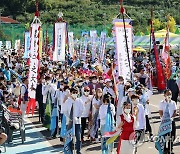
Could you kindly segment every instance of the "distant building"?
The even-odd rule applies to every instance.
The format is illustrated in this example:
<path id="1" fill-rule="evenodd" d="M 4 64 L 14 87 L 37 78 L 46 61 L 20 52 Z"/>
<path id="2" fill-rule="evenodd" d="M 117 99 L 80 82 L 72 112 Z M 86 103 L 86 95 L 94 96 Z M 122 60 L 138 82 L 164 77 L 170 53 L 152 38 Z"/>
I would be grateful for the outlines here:
<path id="1" fill-rule="evenodd" d="M 10 17 L 5 17 L 1 16 L 0 18 L 0 22 L 3 24 L 19 24 L 19 22 L 18 21 L 13 19 Z"/>

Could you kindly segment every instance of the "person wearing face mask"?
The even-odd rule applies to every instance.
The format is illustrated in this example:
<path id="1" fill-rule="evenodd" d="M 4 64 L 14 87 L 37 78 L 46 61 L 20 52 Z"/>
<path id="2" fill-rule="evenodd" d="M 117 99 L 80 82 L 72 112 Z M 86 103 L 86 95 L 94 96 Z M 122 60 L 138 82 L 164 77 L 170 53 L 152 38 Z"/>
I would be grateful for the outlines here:
<path id="1" fill-rule="evenodd" d="M 90 95 L 93 95 L 95 92 L 97 88 L 101 88 L 100 83 L 99 85 L 98 80 L 96 76 L 92 76 L 91 79 L 92 80 L 88 85 L 88 86 L 90 89 Z"/>
<path id="2" fill-rule="evenodd" d="M 103 78 L 100 76 L 99 79 L 99 83 L 101 87 L 101 89 L 105 89 L 103 88 L 105 87 Z"/>
<path id="3" fill-rule="evenodd" d="M 124 80 L 122 76 L 120 76 L 118 77 L 119 81 L 117 84 L 118 96 L 117 112 L 118 114 L 115 115 L 118 116 L 121 114 L 121 109 L 122 107 L 121 102 L 124 96 Z"/>
<path id="4" fill-rule="evenodd" d="M 105 132 L 106 118 L 107 113 L 108 109 L 108 105 L 110 105 L 111 112 L 113 121 L 114 121 L 114 118 L 113 118 L 115 114 L 115 107 L 111 102 L 111 98 L 110 94 L 105 94 L 103 98 L 103 103 L 100 107 L 99 109 L 100 125 L 101 135 L 104 136 Z M 105 152 L 111 153 L 113 148 L 113 145 L 111 144 L 105 147 L 106 137 L 103 137 L 101 139 L 101 146 L 102 152 L 107 151 Z"/>
<path id="5" fill-rule="evenodd" d="M 28 78 L 26 77 L 23 78 L 23 83 L 21 87 L 20 92 L 21 100 L 20 109 L 22 113 L 22 118 L 24 122 L 25 120 L 25 114 L 28 102 Z"/>
<path id="6" fill-rule="evenodd" d="M 115 93 L 112 86 L 113 86 L 112 81 L 110 79 L 106 79 L 105 81 L 106 85 L 103 90 L 103 95 L 107 94 L 107 93 L 111 94 L 112 98 L 115 99 L 116 95 L 115 97 Z"/>
<path id="7" fill-rule="evenodd" d="M 88 86 L 90 81 L 89 80 L 89 76 L 85 76 L 85 83 L 84 81 L 83 86 Z"/>
<path id="8" fill-rule="evenodd" d="M 164 95 L 165 99 L 160 102 L 159 108 L 159 112 L 161 119 L 166 109 L 166 106 L 169 105 L 169 111 L 172 123 L 172 130 L 171 132 L 164 135 L 164 137 L 169 136 L 170 136 L 171 140 L 169 140 L 168 145 L 168 147 L 165 146 L 167 145 L 165 142 L 164 152 L 173 154 L 172 149 L 173 151 L 173 141 L 175 140 L 176 132 L 176 125 L 174 119 L 174 118 L 176 115 L 177 107 L 175 101 L 174 101 L 170 98 L 172 98 L 172 92 L 168 89 L 164 91 Z"/>
<path id="9" fill-rule="evenodd" d="M 176 74 L 173 74 L 173 78 L 168 81 L 167 88 L 171 90 L 172 94 L 172 100 L 176 102 L 177 104 L 177 99 L 179 94 L 179 90 L 178 85 L 176 81 Z"/>
<path id="10" fill-rule="evenodd" d="M 131 96 L 132 106 L 132 113 L 134 117 L 135 115 L 138 127 L 135 130 L 135 131 L 137 135 L 137 142 L 140 141 L 142 142 L 144 139 L 144 132 L 146 128 L 145 110 L 144 109 L 143 105 L 139 103 L 139 96 L 136 94 L 135 94 Z"/>
<path id="11" fill-rule="evenodd" d="M 116 125 L 117 125 L 117 130 L 122 130 L 118 146 L 117 150 L 117 154 L 133 154 L 135 151 L 133 145 L 131 143 L 131 139 L 132 141 L 134 140 L 133 136 L 135 136 L 132 134 L 135 134 L 135 130 L 138 126 L 136 121 L 136 117 L 131 114 L 131 108 L 132 108 L 130 103 L 126 102 L 124 102 L 122 106 L 122 114 L 118 117 Z"/>
<path id="12" fill-rule="evenodd" d="M 78 89 L 76 88 L 71 88 L 70 90 L 70 94 L 69 98 L 65 101 L 64 106 L 64 113 L 66 117 L 67 120 L 66 121 L 68 125 L 69 121 L 71 109 L 73 106 L 73 122 L 75 126 L 75 130 L 76 144 L 76 152 L 77 154 L 81 154 L 81 118 L 82 114 L 84 111 L 84 106 L 82 101 L 80 100 L 82 99 L 77 98 L 78 94 Z M 71 154 L 72 152 L 72 144 L 69 145 L 71 145 L 70 150 L 71 148 Z"/>
<path id="13" fill-rule="evenodd" d="M 93 104 L 92 111 L 92 118 L 94 123 L 92 125 L 96 123 L 96 127 L 93 128 L 91 125 L 90 135 L 93 139 L 92 140 L 96 139 L 95 140 L 95 142 L 99 142 L 98 135 L 98 131 L 100 127 L 100 122 L 99 113 L 99 109 L 102 103 L 102 90 L 103 89 L 99 88 L 96 90 L 96 93 L 92 100 L 92 106 Z"/>
<path id="14" fill-rule="evenodd" d="M 51 88 L 52 90 L 51 85 L 51 78 L 48 76 L 45 77 L 45 82 L 42 86 L 42 90 L 43 100 L 43 108 L 42 112 L 43 118 L 44 120 L 43 121 L 45 120 L 45 116 L 46 102 L 48 94 L 49 93 L 51 93 Z"/>
<path id="15" fill-rule="evenodd" d="M 84 89 L 84 93 L 80 98 L 80 99 L 83 103 L 84 107 L 84 111 L 81 117 L 82 132 L 81 133 L 81 140 L 83 143 L 84 139 L 84 132 L 86 128 L 87 121 L 89 116 L 90 110 L 92 99 L 93 96 L 88 94 L 90 93 L 90 88 L 86 86 Z"/>

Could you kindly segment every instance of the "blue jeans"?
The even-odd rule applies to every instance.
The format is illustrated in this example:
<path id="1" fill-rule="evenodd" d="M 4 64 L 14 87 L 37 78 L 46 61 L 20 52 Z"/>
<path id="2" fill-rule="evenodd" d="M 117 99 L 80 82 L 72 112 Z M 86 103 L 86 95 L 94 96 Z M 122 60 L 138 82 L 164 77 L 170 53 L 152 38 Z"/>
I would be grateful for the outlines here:
<path id="1" fill-rule="evenodd" d="M 75 132 L 76 142 L 76 147 L 75 145 L 76 149 L 76 154 L 81 154 L 80 149 L 81 151 L 81 125 L 79 124 L 75 124 Z M 73 142 L 75 142 L 75 141 L 71 141 L 68 146 L 70 150 L 70 153 L 72 154 L 74 149 L 73 148 Z M 68 154 L 67 152 L 66 154 Z"/>
<path id="2" fill-rule="evenodd" d="M 79 124 L 75 124 L 75 130 L 76 144 L 76 148 L 77 154 L 81 154 L 80 150 L 81 152 L 81 125 Z"/>

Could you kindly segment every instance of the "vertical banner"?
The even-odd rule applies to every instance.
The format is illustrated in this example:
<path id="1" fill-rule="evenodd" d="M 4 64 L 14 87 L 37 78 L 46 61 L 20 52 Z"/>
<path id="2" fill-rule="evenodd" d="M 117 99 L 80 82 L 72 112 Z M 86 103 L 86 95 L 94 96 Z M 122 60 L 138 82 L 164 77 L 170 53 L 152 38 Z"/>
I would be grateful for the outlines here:
<path id="1" fill-rule="evenodd" d="M 54 27 L 55 25 L 54 31 L 55 29 L 54 33 L 55 37 L 54 35 L 54 50 L 53 57 L 53 61 L 65 61 L 65 45 L 66 37 L 65 39 L 66 35 L 66 23 L 64 22 L 60 23 L 55 23 Z"/>
<path id="2" fill-rule="evenodd" d="M 40 30 L 41 26 L 40 23 L 35 23 L 37 24 L 32 24 L 31 27 L 31 40 L 30 57 L 30 66 L 29 79 L 28 92 L 29 96 L 31 99 L 35 99 L 35 91 L 37 84 L 38 69 L 39 61 L 39 50 L 40 34 Z"/>
<path id="3" fill-rule="evenodd" d="M 123 77 L 125 81 L 130 80 L 131 80 L 132 60 L 132 56 L 133 52 L 132 43 L 133 38 L 132 37 L 132 25 L 126 22 L 126 30 L 128 46 L 128 53 L 127 52 L 125 37 L 124 26 L 122 21 L 120 20 L 115 19 L 114 22 L 114 34 L 116 46 L 117 61 L 116 61 L 118 69 L 118 76 L 123 76 Z M 129 57 L 130 61 L 130 66 L 131 68 L 129 68 L 128 54 L 129 53 Z"/>
<path id="4" fill-rule="evenodd" d="M 40 36 L 39 49 L 39 54 L 40 58 L 42 58 L 42 54 L 43 42 L 43 30 L 41 28 L 40 32 Z"/>
<path id="5" fill-rule="evenodd" d="M 104 58 L 104 56 L 106 45 L 106 32 L 101 32 L 100 41 L 99 49 L 98 53 L 99 57 L 98 55 L 99 59 L 100 60 L 98 61 L 103 62 Z"/>
<path id="6" fill-rule="evenodd" d="M 17 52 L 20 48 L 20 40 L 15 40 L 15 51 Z"/>
<path id="7" fill-rule="evenodd" d="M 82 32 L 82 36 L 80 48 L 80 59 L 85 61 L 86 59 L 87 50 L 88 42 L 88 33 L 86 32 Z"/>
<path id="8" fill-rule="evenodd" d="M 11 41 L 6 41 L 6 49 L 11 49 Z"/>
<path id="9" fill-rule="evenodd" d="M 0 52 L 1 52 L 1 50 L 3 45 L 2 41 L 0 41 Z M 0 53 L 0 54 L 2 54 Z"/>
<path id="10" fill-rule="evenodd" d="M 30 32 L 25 32 L 24 37 L 25 37 L 24 44 L 24 58 L 29 58 L 30 48 Z"/>
<path id="11" fill-rule="evenodd" d="M 68 40 L 69 52 L 71 57 L 74 57 L 74 36 L 73 32 L 68 32 Z"/>
<path id="12" fill-rule="evenodd" d="M 91 43 L 92 49 L 92 61 L 94 61 L 94 59 L 95 59 L 97 55 L 96 54 L 96 43 L 97 35 L 97 31 L 95 30 L 91 31 L 90 32 Z"/>

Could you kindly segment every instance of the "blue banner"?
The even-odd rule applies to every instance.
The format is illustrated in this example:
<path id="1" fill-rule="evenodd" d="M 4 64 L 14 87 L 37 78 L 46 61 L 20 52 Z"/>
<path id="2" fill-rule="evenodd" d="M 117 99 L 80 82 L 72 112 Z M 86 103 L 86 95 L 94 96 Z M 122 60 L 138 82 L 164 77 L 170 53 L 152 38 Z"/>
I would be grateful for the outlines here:
<path id="1" fill-rule="evenodd" d="M 30 32 L 25 32 L 25 37 L 24 50 L 24 58 L 29 58 L 30 48 Z"/>

